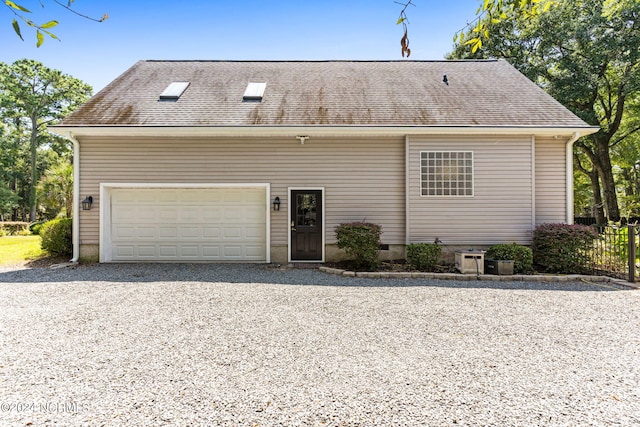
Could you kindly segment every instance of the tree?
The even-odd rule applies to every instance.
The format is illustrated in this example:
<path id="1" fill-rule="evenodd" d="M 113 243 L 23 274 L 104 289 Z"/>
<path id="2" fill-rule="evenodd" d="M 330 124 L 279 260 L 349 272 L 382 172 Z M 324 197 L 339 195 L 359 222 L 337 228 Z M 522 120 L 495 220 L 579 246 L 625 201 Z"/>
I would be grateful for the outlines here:
<path id="1" fill-rule="evenodd" d="M 73 165 L 65 159 L 60 162 L 55 164 L 46 171 L 40 180 L 37 187 L 37 191 L 39 203 L 45 212 L 45 217 L 55 217 L 62 215 L 68 218 L 72 217 L 73 187 Z"/>
<path id="2" fill-rule="evenodd" d="M 56 20 L 50 20 L 42 24 L 37 24 L 26 15 L 32 13 L 30 9 L 22 5 L 10 0 L 5 0 L 4 4 L 15 18 L 12 21 L 12 26 L 15 32 L 20 39 L 24 40 L 22 34 L 20 23 L 21 22 L 36 30 L 36 46 L 40 47 L 44 41 L 46 34 L 53 39 L 59 40 L 57 36 L 50 31 L 60 23 Z M 109 18 L 106 12 L 101 18 L 97 19 L 81 13 L 71 7 L 75 0 L 68 0 L 65 4 L 57 0 L 52 0 L 56 5 L 65 9 L 70 12 L 83 18 L 98 22 L 102 22 Z M 39 0 L 39 6 L 45 7 L 45 0 Z M 25 4 L 22 0 L 19 2 Z"/>
<path id="3" fill-rule="evenodd" d="M 4 221 L 6 216 L 11 214 L 18 205 L 20 197 L 12 191 L 0 180 L 0 221 Z"/>
<path id="4" fill-rule="evenodd" d="M 546 13 L 530 18 L 517 17 L 494 24 L 491 37 L 480 50 L 471 53 L 463 43 L 458 43 L 450 58 L 478 58 L 497 57 L 504 58 L 589 124 L 598 126 L 602 129 L 597 133 L 581 139 L 575 144 L 575 156 L 577 167 L 591 179 L 595 198 L 602 192 L 602 206 L 596 203 L 598 220 L 603 221 L 606 213 L 610 220 L 618 221 L 620 217 L 611 153 L 614 148 L 635 135 L 640 129 L 640 117 L 633 113 L 639 104 L 640 76 L 640 3 L 636 0 L 557 0 L 557 4 Z"/>
<path id="5" fill-rule="evenodd" d="M 28 187 L 29 216 L 31 221 L 35 221 L 37 208 L 36 187 L 39 178 L 38 159 L 38 149 L 48 144 L 56 143 L 55 138 L 46 132 L 46 126 L 64 117 L 89 98 L 93 89 L 90 86 L 79 80 L 56 70 L 49 69 L 37 61 L 23 59 L 17 61 L 10 65 L 0 63 L 0 116 L 12 124 L 17 138 L 28 137 L 29 165 L 30 177 Z"/>
<path id="6" fill-rule="evenodd" d="M 628 218 L 632 217 L 636 218 L 640 217 L 640 133 L 634 133 L 633 135 L 625 139 L 619 144 L 613 147 L 612 152 L 612 160 L 616 166 L 614 169 L 617 187 L 621 193 L 620 202 L 621 214 Z M 640 117 L 640 109 L 637 108 L 640 103 L 636 102 L 630 102 L 635 108 L 631 108 L 627 111 L 630 116 L 636 117 Z M 621 127 L 623 133 L 628 133 L 631 120 L 625 120 Z"/>
<path id="7" fill-rule="evenodd" d="M 28 152 L 26 132 L 21 125 L 20 121 L 11 117 L 4 116 L 0 114 L 0 126 L 2 126 L 2 133 L 0 133 L 0 181 L 16 196 L 13 201 L 17 200 L 17 203 L 11 203 L 12 209 L 4 212 L 5 218 L 9 215 L 9 220 L 25 220 L 27 217 L 28 207 L 24 208 L 28 201 L 28 181 L 29 177 L 28 158 Z"/>

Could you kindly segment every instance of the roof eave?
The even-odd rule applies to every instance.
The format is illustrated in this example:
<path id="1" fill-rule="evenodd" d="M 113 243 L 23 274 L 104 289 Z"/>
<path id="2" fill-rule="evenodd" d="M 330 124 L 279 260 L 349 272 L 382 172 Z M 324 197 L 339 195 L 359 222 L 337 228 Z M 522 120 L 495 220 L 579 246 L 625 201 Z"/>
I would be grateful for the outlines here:
<path id="1" fill-rule="evenodd" d="M 182 137 L 269 137 L 307 135 L 313 137 L 372 136 L 439 135 L 530 135 L 564 137 L 572 136 L 577 132 L 582 136 L 590 135 L 598 131 L 599 127 L 591 126 L 445 126 L 312 126 L 157 126 L 116 126 L 112 125 L 98 126 L 72 126 L 58 125 L 49 127 L 50 132 L 66 137 L 96 136 L 101 137 L 155 137 L 159 136 Z"/>

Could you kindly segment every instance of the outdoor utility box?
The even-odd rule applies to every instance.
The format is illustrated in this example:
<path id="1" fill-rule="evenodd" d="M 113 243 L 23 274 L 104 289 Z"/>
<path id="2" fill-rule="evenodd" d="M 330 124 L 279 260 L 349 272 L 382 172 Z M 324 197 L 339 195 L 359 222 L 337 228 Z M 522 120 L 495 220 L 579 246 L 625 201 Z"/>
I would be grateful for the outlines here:
<path id="1" fill-rule="evenodd" d="M 514 260 L 503 260 L 485 259 L 485 273 L 493 275 L 513 275 L 514 269 Z"/>
<path id="2" fill-rule="evenodd" d="M 472 250 L 468 251 L 455 251 L 455 265 L 457 270 L 464 274 L 484 274 L 484 251 L 475 251 Z"/>

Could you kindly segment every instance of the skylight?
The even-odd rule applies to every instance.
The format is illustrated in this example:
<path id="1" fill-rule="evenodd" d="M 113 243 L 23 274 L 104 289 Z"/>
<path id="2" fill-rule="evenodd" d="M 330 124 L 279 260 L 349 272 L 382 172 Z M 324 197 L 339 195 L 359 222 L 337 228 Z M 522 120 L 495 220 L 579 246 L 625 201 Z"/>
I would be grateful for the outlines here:
<path id="1" fill-rule="evenodd" d="M 263 97 L 264 92 L 266 88 L 266 83 L 261 83 L 249 82 L 243 96 L 243 101 L 261 101 Z"/>
<path id="2" fill-rule="evenodd" d="M 189 82 L 172 82 L 160 95 L 160 100 L 176 100 L 180 98 L 180 97 L 190 84 Z"/>

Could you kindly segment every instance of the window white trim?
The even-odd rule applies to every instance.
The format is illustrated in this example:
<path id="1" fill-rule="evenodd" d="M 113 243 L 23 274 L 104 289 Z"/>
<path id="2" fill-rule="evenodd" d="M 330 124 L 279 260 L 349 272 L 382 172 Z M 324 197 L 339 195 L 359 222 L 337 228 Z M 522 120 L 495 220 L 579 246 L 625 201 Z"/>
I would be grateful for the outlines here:
<path id="1" fill-rule="evenodd" d="M 420 152 L 419 160 L 420 164 L 419 170 L 420 176 L 420 196 L 432 198 L 436 197 L 451 198 L 463 197 L 464 198 L 474 197 L 475 193 L 475 172 L 474 151 L 463 151 L 425 150 Z M 456 173 L 449 171 L 447 179 L 445 176 L 445 168 L 456 168 Z M 471 171 L 457 171 L 460 167 L 470 167 Z M 432 187 L 436 192 L 441 194 L 429 194 Z M 428 186 L 433 183 L 433 187 Z M 459 187 L 461 183 L 464 187 Z M 427 164 L 423 164 L 426 160 Z"/>

